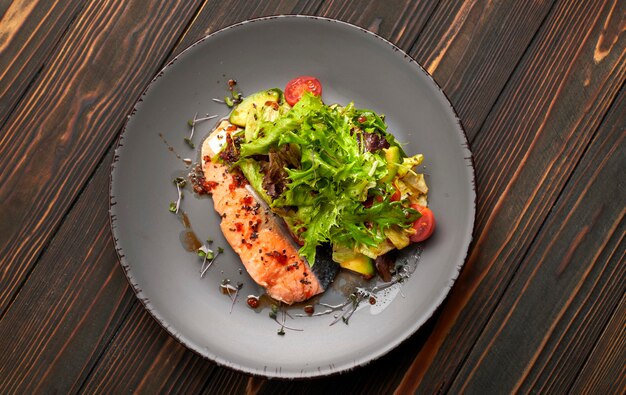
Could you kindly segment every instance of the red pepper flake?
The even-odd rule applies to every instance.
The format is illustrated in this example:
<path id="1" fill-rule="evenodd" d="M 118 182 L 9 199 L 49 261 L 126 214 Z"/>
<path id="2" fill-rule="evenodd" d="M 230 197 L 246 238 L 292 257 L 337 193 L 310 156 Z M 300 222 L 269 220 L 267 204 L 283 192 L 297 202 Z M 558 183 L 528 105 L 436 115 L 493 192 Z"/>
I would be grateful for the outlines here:
<path id="1" fill-rule="evenodd" d="M 250 206 L 253 202 L 253 200 L 252 196 L 245 196 L 245 197 L 241 199 L 242 203 L 242 204 Z"/>
<path id="2" fill-rule="evenodd" d="M 375 297 L 372 296 L 369 298 L 369 302 L 371 305 L 375 305 L 377 301 Z"/>
<path id="3" fill-rule="evenodd" d="M 219 185 L 219 183 L 215 181 L 205 181 L 204 184 L 204 188 L 207 192 L 211 192 L 214 189 Z"/>
<path id="4" fill-rule="evenodd" d="M 315 310 L 313 305 L 308 305 L 304 307 L 304 312 L 309 316 L 313 314 Z"/>
<path id="5" fill-rule="evenodd" d="M 237 232 L 242 232 L 243 228 L 243 224 L 239 222 L 236 222 L 235 224 L 235 228 Z"/>
<path id="6" fill-rule="evenodd" d="M 264 255 L 274 258 L 276 262 L 283 265 L 287 263 L 288 259 L 287 255 L 279 252 L 275 250 Z"/>
<path id="7" fill-rule="evenodd" d="M 357 118 L 357 119 L 359 123 L 363 123 L 367 121 L 367 118 L 363 115 L 362 115 Z"/>
<path id="8" fill-rule="evenodd" d="M 228 85 L 231 89 L 232 88 L 237 84 L 236 80 L 232 79 L 229 79 L 228 81 Z"/>
<path id="9" fill-rule="evenodd" d="M 224 130 L 229 131 L 235 131 L 237 128 L 238 127 L 234 125 L 230 125 Z"/>
<path id="10" fill-rule="evenodd" d="M 204 162 L 206 163 L 210 163 L 211 161 L 211 159 L 209 155 L 205 155 L 203 158 Z"/>
<path id="11" fill-rule="evenodd" d="M 247 183 L 247 181 L 243 175 L 237 172 L 232 174 L 232 182 L 229 186 L 229 191 L 234 191 L 235 189 L 244 187 Z M 252 199 L 252 197 L 249 198 Z"/>
<path id="12" fill-rule="evenodd" d="M 231 164 L 237 161 L 239 157 L 239 155 L 236 149 L 231 136 L 227 133 L 226 140 L 226 145 L 224 149 L 219 153 L 219 157 L 223 162 L 227 164 Z"/>

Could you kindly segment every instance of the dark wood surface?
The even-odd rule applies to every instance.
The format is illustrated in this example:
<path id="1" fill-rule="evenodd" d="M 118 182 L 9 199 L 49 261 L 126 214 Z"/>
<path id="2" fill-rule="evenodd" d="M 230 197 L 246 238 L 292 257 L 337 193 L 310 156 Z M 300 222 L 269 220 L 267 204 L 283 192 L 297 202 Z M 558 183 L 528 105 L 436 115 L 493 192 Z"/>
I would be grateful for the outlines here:
<path id="1" fill-rule="evenodd" d="M 285 0 L 281 1 L 37 0 L 1 0 L 0 9 L 0 271 L 0 393 L 86 393 L 157 392 L 271 394 L 312 393 L 594 393 L 626 393 L 626 113 L 626 3 L 622 1 L 535 0 L 381 1 Z M 474 156 L 477 193 L 477 213 L 473 244 L 461 275 L 441 308 L 424 327 L 387 355 L 359 369 L 336 376 L 305 381 L 265 380 L 217 366 L 193 353 L 172 339 L 148 314 L 131 291 L 116 256 L 108 220 L 108 187 L 114 144 L 130 108 L 156 72 L 183 49 L 206 34 L 245 19 L 274 14 L 308 14 L 340 19 L 374 31 L 409 53 L 431 73 L 452 101 L 465 127 Z"/>

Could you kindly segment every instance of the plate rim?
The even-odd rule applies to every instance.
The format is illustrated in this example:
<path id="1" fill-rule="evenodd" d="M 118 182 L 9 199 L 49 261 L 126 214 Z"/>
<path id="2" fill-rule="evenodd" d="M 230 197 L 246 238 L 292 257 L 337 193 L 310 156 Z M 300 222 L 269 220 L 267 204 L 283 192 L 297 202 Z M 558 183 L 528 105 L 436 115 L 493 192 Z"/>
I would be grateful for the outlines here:
<path id="1" fill-rule="evenodd" d="M 164 65 L 147 84 L 126 115 L 124 124 L 115 144 L 114 156 L 110 166 L 109 181 L 109 227 L 111 231 L 118 262 L 120 263 L 126 278 L 137 298 L 153 319 L 171 336 L 183 346 L 200 356 L 220 366 L 226 367 L 252 376 L 281 379 L 306 379 L 331 376 L 350 371 L 365 365 L 384 356 L 412 336 L 429 321 L 447 298 L 467 259 L 473 241 L 476 216 L 476 191 L 474 158 L 469 146 L 467 135 L 460 119 L 449 98 L 433 77 L 423 66 L 395 44 L 373 32 L 348 22 L 320 16 L 296 14 L 281 14 L 254 18 L 238 22 L 212 32 L 199 39 L 184 49 Z M 143 98 L 159 78 L 181 57 L 198 45 L 216 35 L 248 24 L 267 21 L 275 19 L 306 19 L 336 23 L 352 29 L 357 29 L 376 39 L 380 40 L 402 55 L 404 59 L 415 66 L 427 77 L 440 93 L 458 127 L 456 130 L 464 156 L 471 186 L 469 199 L 472 212 L 469 225 L 471 231 L 467 240 L 467 245 L 463 259 L 456 264 L 454 275 L 450 278 L 447 286 L 439 296 L 433 300 L 432 307 L 410 328 L 405 337 L 401 337 L 385 346 L 347 364 L 329 369 L 313 369 L 296 374 L 286 373 L 280 370 L 273 372 L 236 364 L 215 354 L 208 348 L 196 344 L 167 322 L 144 293 L 133 274 L 131 265 L 127 260 L 119 241 L 116 224 L 117 218 L 115 206 L 117 202 L 113 194 L 113 188 L 116 166 L 124 146 L 123 141 L 128 130 L 128 125 Z"/>

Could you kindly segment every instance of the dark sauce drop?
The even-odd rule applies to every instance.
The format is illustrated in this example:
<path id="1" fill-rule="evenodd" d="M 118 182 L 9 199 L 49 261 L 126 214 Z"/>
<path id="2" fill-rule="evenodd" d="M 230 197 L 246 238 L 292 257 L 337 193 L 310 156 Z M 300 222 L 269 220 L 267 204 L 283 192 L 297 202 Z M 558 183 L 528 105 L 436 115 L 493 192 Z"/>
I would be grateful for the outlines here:
<path id="1" fill-rule="evenodd" d="M 193 231 L 187 230 L 180 233 L 180 240 L 182 244 L 186 251 L 191 252 L 197 251 L 202 245 L 202 244 L 197 237 Z"/>
<path id="2" fill-rule="evenodd" d="M 191 227 L 191 224 L 187 215 L 184 211 L 179 216 L 184 227 L 186 229 L 180 233 L 180 240 L 182 245 L 186 251 L 190 252 L 194 252 L 198 250 L 202 245 L 199 239 Z"/>
<path id="3" fill-rule="evenodd" d="M 253 309 L 257 308 L 259 305 L 259 297 L 253 295 L 249 295 L 251 296 L 248 296 L 247 301 L 248 306 Z"/>

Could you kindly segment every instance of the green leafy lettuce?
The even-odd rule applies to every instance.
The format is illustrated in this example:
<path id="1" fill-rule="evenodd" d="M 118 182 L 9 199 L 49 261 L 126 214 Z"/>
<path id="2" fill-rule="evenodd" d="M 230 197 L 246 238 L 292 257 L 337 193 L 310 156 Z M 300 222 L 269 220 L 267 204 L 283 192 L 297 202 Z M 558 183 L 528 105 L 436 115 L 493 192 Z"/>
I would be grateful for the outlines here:
<path id="1" fill-rule="evenodd" d="M 380 181 L 389 172 L 383 149 L 368 151 L 363 143 L 368 133 L 375 133 L 391 145 L 399 146 L 393 136 L 387 133 L 383 118 L 372 111 L 354 108 L 352 103 L 344 107 L 325 105 L 319 97 L 306 93 L 292 109 L 282 109 L 277 117 L 254 123 L 252 132 L 247 130 L 245 141 L 239 146 L 240 162 L 248 173 L 260 178 L 260 167 L 252 164 L 256 158 L 278 152 L 285 146 L 297 147 L 301 162 L 296 166 L 285 167 L 287 182 L 280 195 L 269 200 L 265 191 L 259 191 L 275 211 L 280 212 L 294 234 L 299 236 L 304 243 L 300 251 L 310 264 L 314 264 L 316 247 L 325 242 L 353 249 L 375 247 L 386 241 L 385 232 L 392 228 L 407 229 L 420 214 L 400 201 L 391 201 L 390 197 L 395 190 L 391 182 Z M 253 183 L 258 190 L 260 182 Z"/>

